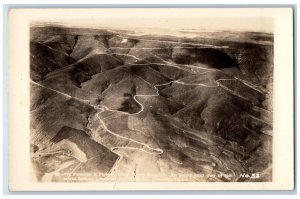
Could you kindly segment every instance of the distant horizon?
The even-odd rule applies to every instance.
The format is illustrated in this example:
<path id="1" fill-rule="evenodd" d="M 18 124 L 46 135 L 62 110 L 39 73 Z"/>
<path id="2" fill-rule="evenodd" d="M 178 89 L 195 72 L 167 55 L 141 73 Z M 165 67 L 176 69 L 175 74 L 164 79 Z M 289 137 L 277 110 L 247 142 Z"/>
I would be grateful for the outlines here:
<path id="1" fill-rule="evenodd" d="M 170 32 L 173 31 L 190 31 L 190 30 L 202 32 L 220 32 L 224 31 L 239 32 L 257 32 L 261 33 L 274 34 L 273 20 L 270 18 L 202 18 L 184 19 L 180 18 L 148 19 L 121 19 L 103 19 L 99 24 L 99 20 L 82 20 L 46 21 L 38 21 L 31 23 L 31 27 L 48 26 L 62 26 L 68 28 L 79 28 L 102 29 L 125 30 L 138 32 L 144 30 L 150 30 L 148 29 L 157 30 Z"/>

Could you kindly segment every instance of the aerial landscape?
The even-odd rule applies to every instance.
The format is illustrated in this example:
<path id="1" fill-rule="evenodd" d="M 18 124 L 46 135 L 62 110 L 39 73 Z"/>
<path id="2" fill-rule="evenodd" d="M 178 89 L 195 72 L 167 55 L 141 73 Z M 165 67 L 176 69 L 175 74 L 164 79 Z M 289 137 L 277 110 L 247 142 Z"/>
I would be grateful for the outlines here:
<path id="1" fill-rule="evenodd" d="M 192 29 L 178 30 L 178 34 L 165 32 L 156 35 L 150 31 L 139 32 L 132 30 L 120 29 L 76 27 L 46 23 L 30 26 L 30 155 L 35 176 L 38 182 L 263 182 L 272 181 L 273 84 L 274 34 L 265 32 L 231 31 L 200 31 Z"/>

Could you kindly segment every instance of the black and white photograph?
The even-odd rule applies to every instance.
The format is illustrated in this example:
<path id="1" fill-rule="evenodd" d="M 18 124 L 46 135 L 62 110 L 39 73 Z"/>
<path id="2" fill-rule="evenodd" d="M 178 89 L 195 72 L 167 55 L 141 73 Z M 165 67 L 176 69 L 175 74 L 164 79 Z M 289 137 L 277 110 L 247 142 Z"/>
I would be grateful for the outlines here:
<path id="1" fill-rule="evenodd" d="M 10 147 L 17 146 L 15 152 L 22 150 L 19 160 L 15 154 L 12 159 L 13 183 L 24 184 L 25 180 L 35 186 L 77 190 L 73 187 L 95 185 L 89 189 L 120 189 L 124 186 L 140 185 L 139 189 L 174 189 L 182 184 L 190 189 L 221 189 L 222 185 L 236 189 L 256 187 L 261 190 L 277 183 L 290 188 L 292 154 L 287 152 L 293 147 L 290 114 L 291 96 L 290 77 L 291 65 L 289 61 L 281 62 L 278 49 L 282 36 L 278 18 L 291 16 L 288 8 L 281 16 L 277 10 L 259 9 L 233 10 L 221 9 L 129 9 L 105 9 L 85 10 L 85 16 L 82 10 L 60 10 L 36 11 L 38 17 L 27 11 L 18 15 L 23 26 L 26 55 L 21 53 L 27 60 L 28 65 L 17 66 L 25 70 L 18 75 L 16 67 L 10 71 L 11 78 L 25 87 L 18 87 L 19 98 L 14 99 L 18 104 L 10 110 L 19 112 L 23 128 L 28 128 L 19 139 L 17 133 L 12 134 Z M 12 26 L 13 38 L 18 37 L 18 26 Z M 12 132 L 22 130 L 20 125 L 13 125 Z M 22 23 L 21 18 L 28 13 L 27 23 Z M 27 176 L 17 183 L 19 173 Z M 290 35 L 286 34 L 285 43 L 290 44 Z M 21 161 L 25 164 L 23 171 L 18 170 Z M 281 52 L 290 53 L 289 48 L 280 48 Z M 20 62 L 12 56 L 14 67 Z M 18 48 L 15 44 L 10 53 L 15 53 Z M 285 168 L 278 163 L 286 164 L 286 173 L 280 172 Z M 149 187 L 142 186 L 143 183 L 155 183 Z M 58 183 L 65 183 L 66 187 L 58 187 Z M 109 184 L 109 188 L 101 187 L 105 183 Z M 285 101 L 280 100 L 285 96 Z"/>
<path id="2" fill-rule="evenodd" d="M 38 181 L 68 182 L 87 181 L 122 181 L 243 182 L 272 181 L 272 122 L 273 44 L 274 36 L 272 32 L 259 31 L 255 32 L 184 28 L 175 30 L 148 28 L 132 29 L 88 28 L 47 23 L 41 24 L 32 23 L 30 29 L 30 96 L 31 158 Z M 263 23 L 272 28 L 272 20 L 247 18 L 244 22 Z M 182 23 L 180 19 L 165 20 L 166 24 Z M 244 23 L 242 19 L 228 19 L 229 23 L 234 22 Z M 215 18 L 207 21 L 223 20 Z M 190 19 L 194 25 L 197 20 Z"/>

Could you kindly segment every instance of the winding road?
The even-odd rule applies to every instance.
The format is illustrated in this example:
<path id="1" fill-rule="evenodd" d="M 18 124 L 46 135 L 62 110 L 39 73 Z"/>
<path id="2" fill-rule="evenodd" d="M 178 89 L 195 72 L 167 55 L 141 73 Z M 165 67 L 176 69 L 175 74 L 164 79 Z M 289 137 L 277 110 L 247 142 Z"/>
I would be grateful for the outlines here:
<path id="1" fill-rule="evenodd" d="M 98 111 L 96 114 L 97 119 L 98 119 L 101 126 L 105 131 L 112 135 L 117 137 L 137 144 L 143 147 L 141 148 L 130 147 L 122 146 L 118 147 L 118 146 L 110 148 L 111 151 L 119 156 L 118 160 L 116 161 L 114 165 L 108 173 L 107 178 L 115 170 L 124 156 L 116 151 L 118 149 L 139 150 L 152 155 L 159 155 L 164 152 L 161 148 L 152 148 L 151 146 L 128 137 L 123 136 L 114 132 L 107 128 L 105 122 L 101 119 L 100 114 L 106 111 L 115 112 L 127 115 L 137 115 L 144 111 L 144 106 L 138 99 L 138 97 L 154 97 L 159 96 L 159 91 L 158 87 L 174 83 L 189 86 L 199 86 L 206 87 L 210 88 L 221 87 L 232 94 L 240 98 L 247 100 L 242 96 L 231 90 L 219 82 L 226 81 L 241 81 L 245 85 L 259 92 L 263 92 L 254 85 L 249 82 L 240 79 L 236 77 L 229 79 L 219 79 L 215 80 L 216 85 L 209 85 L 201 83 L 187 83 L 177 80 L 173 80 L 166 83 L 153 85 L 142 78 L 138 76 L 141 79 L 156 90 L 156 94 L 147 94 L 149 95 L 141 94 L 137 94 L 132 97 L 141 107 L 139 111 L 135 113 L 129 113 L 117 110 L 113 110 L 106 106 L 102 105 L 91 105 L 88 100 L 81 99 L 42 85 L 31 80 L 31 83 L 50 90 L 62 95 L 68 98 L 72 98 L 91 106 Z M 147 63 L 150 64 L 156 64 L 172 66 L 173 67 L 183 69 L 180 64 L 171 63 L 155 55 L 153 55 L 164 63 Z M 205 70 L 202 74 L 214 71 L 221 71 L 217 69 L 207 68 L 199 66 L 187 65 L 181 65 L 187 67 L 192 67 Z M 137 61 L 141 59 L 133 55 L 117 53 L 109 53 L 107 54 L 127 56 L 134 58 Z M 72 173 L 76 171 L 82 163 L 81 162 L 73 169 Z M 212 47 L 211 45 L 207 45 L 199 44 L 199 47 Z M 177 43 L 179 42 L 163 41 L 159 42 L 173 43 Z M 158 49 L 156 48 L 141 48 L 144 49 Z M 117 49 L 128 49 L 124 48 L 114 47 Z M 135 64 L 138 65 L 148 65 L 146 64 Z M 181 43 L 184 44 L 191 44 L 189 43 Z M 134 64 L 133 62 L 128 64 Z"/>

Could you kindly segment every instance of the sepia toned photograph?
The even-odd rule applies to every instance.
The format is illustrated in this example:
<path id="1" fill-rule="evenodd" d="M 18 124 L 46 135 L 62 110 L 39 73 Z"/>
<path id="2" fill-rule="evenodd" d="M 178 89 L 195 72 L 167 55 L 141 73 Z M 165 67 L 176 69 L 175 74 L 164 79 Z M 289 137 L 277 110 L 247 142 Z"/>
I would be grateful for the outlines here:
<path id="1" fill-rule="evenodd" d="M 161 30 L 141 29 L 140 31 L 80 28 L 46 24 L 34 25 L 30 29 L 30 81 L 31 157 L 39 181 L 80 181 L 103 180 L 148 181 L 222 181 L 226 182 L 261 181 L 270 181 L 272 172 L 272 111 L 273 33 L 257 32 L 212 31 L 197 29 L 182 29 L 169 33 Z"/>
<path id="2" fill-rule="evenodd" d="M 29 183 L 47 184 L 64 183 L 71 184 L 110 183 L 112 189 L 118 189 L 118 184 L 127 183 L 208 183 L 212 185 L 216 183 L 274 183 L 274 138 L 274 112 L 279 109 L 274 109 L 275 76 L 275 18 L 268 16 L 231 17 L 210 16 L 177 16 L 173 17 L 148 15 L 142 18 L 126 17 L 105 17 L 97 19 L 48 19 L 29 19 L 27 25 L 28 63 L 27 70 L 28 76 L 23 83 L 28 85 L 28 135 L 24 138 L 29 150 L 23 149 L 23 154 L 27 153 Z"/>

